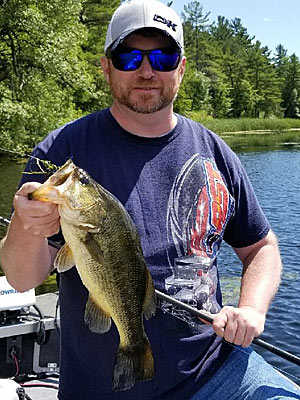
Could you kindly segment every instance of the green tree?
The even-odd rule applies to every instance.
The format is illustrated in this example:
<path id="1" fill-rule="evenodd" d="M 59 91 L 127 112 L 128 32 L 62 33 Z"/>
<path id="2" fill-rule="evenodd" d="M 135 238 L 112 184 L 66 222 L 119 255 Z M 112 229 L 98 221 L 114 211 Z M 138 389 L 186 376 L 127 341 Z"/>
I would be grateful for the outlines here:
<path id="1" fill-rule="evenodd" d="M 63 2 L 56 0 L 51 2 L 40 0 L 10 0 L 2 5 L 0 9 L 0 33 L 1 37 L 0 52 L 1 56 L 0 109 L 0 125 L 1 137 L 9 136 L 13 142 L 21 140 L 31 147 L 39 138 L 58 123 L 62 123 L 77 115 L 72 103 L 72 90 L 81 85 L 85 85 L 88 77 L 82 73 L 82 60 L 78 57 L 79 39 L 85 35 L 84 28 L 78 24 L 78 15 L 81 5 L 79 1 L 67 0 Z"/>
<path id="2" fill-rule="evenodd" d="M 50 2 L 43 0 L 10 0 L 0 5 L 0 145 L 12 146 L 16 143 L 23 143 L 23 147 L 31 147 L 47 133 L 55 127 L 89 112 L 107 105 L 107 91 L 99 65 L 100 56 L 103 52 L 104 32 L 112 11 L 113 2 L 93 1 L 93 7 L 98 6 L 97 10 L 88 8 L 88 4 L 79 0 L 54 0 Z M 101 28 L 96 36 L 96 22 Z M 103 10 L 102 20 L 97 19 L 99 14 Z M 92 17 L 95 21 L 95 26 L 91 26 Z"/>
<path id="3" fill-rule="evenodd" d="M 287 51 L 284 47 L 283 45 L 279 44 L 276 48 L 276 52 L 274 57 L 273 60 L 274 64 L 276 67 L 278 74 L 279 77 L 283 75 L 285 69 L 288 61 Z"/>
<path id="4" fill-rule="evenodd" d="M 275 67 L 270 58 L 270 50 L 266 46 L 261 46 L 261 42 L 257 41 L 251 48 L 247 50 L 247 73 L 249 81 L 255 92 L 255 99 L 251 117 L 258 117 L 262 114 L 266 117 L 279 111 L 281 98 L 280 97 L 280 86 Z"/>
<path id="5" fill-rule="evenodd" d="M 212 24 L 210 28 L 210 32 L 215 43 L 215 45 L 217 45 L 221 47 L 223 53 L 227 51 L 231 48 L 233 35 L 233 31 L 230 24 L 229 20 L 223 16 L 217 16 L 217 21 Z"/>
<path id="6" fill-rule="evenodd" d="M 240 18 L 234 18 L 230 23 L 230 27 L 231 27 L 233 34 L 234 39 L 235 37 L 235 43 L 236 43 L 240 46 L 244 47 L 246 49 L 250 48 L 252 46 L 252 42 L 255 38 L 255 36 L 250 36 L 248 33 L 247 29 L 244 27 Z"/>
<path id="7" fill-rule="evenodd" d="M 232 109 L 232 100 L 230 97 L 230 88 L 228 84 L 221 79 L 217 79 L 212 81 L 209 93 L 210 97 L 211 113 L 214 118 L 226 118 L 231 115 Z"/>
<path id="8" fill-rule="evenodd" d="M 80 21 L 87 30 L 87 38 L 82 44 L 83 56 L 88 64 L 88 71 L 92 79 L 93 87 L 92 91 L 87 88 L 81 88 L 76 94 L 75 100 L 77 107 L 80 107 L 85 113 L 94 111 L 111 103 L 111 96 L 100 66 L 100 59 L 103 54 L 107 28 L 112 15 L 114 11 L 120 4 L 120 0 L 86 0 L 82 2 L 82 8 L 80 14 Z"/>
<path id="9" fill-rule="evenodd" d="M 193 69 L 187 74 L 184 85 L 184 89 L 188 99 L 190 100 L 190 111 L 199 110 L 204 110 L 209 111 L 209 98 L 210 80 L 206 77 L 204 73 Z"/>
<path id="10" fill-rule="evenodd" d="M 285 116 L 288 118 L 300 118 L 299 102 L 299 98 L 297 89 L 295 88 L 294 88 L 291 93 L 291 95 L 289 101 L 287 102 L 287 106 L 285 112 Z"/>
<path id="11" fill-rule="evenodd" d="M 215 70 L 218 71 L 218 80 L 219 86 L 227 89 L 222 91 L 222 101 L 227 110 L 227 115 L 234 117 L 240 117 L 249 111 L 250 104 L 253 105 L 253 91 L 250 85 L 246 83 L 247 79 L 246 74 L 246 49 L 249 47 L 251 40 L 246 30 L 242 25 L 239 19 L 231 21 L 222 16 L 218 16 L 217 21 L 211 26 L 210 30 L 212 38 L 212 47 L 219 50 L 214 52 L 216 56 L 215 61 L 218 66 Z M 240 92 L 245 90 L 247 92 Z"/>
<path id="12" fill-rule="evenodd" d="M 257 95 L 253 87 L 250 82 L 246 79 L 240 77 L 236 81 L 231 93 L 232 101 L 232 111 L 231 115 L 236 118 L 244 117 L 248 117 L 252 116 L 253 109 L 257 100 Z"/>
<path id="13" fill-rule="evenodd" d="M 299 58 L 293 53 L 288 59 L 283 73 L 282 96 L 282 102 L 281 104 L 284 110 L 284 116 L 287 117 L 291 113 L 290 109 L 291 101 L 294 97 L 295 93 L 299 96 L 300 90 L 300 65 Z M 295 88 L 296 92 L 293 93 Z"/>
<path id="14" fill-rule="evenodd" d="M 184 30 L 185 42 L 186 51 L 188 55 L 190 60 L 196 68 L 197 70 L 201 70 L 201 62 L 204 56 L 202 47 L 206 47 L 204 43 L 207 36 L 205 34 L 206 28 L 208 27 L 208 23 L 210 12 L 204 13 L 203 7 L 198 1 L 194 1 L 184 6 L 184 11 L 181 15 L 182 17 Z"/>
<path id="15" fill-rule="evenodd" d="M 288 67 L 289 58 L 287 54 L 287 50 L 281 44 L 276 47 L 276 52 L 273 58 L 273 63 L 275 67 L 276 72 L 279 84 L 281 101 L 281 111 L 283 107 L 284 108 L 283 100 L 282 98 L 285 86 L 285 82 L 286 80 L 285 78 Z"/>

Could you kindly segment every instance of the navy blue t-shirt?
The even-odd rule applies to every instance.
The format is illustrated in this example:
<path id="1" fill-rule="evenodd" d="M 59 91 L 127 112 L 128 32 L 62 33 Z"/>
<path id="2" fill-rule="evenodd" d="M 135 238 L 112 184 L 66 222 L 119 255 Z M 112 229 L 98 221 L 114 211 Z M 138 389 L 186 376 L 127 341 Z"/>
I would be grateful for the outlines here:
<path id="1" fill-rule="evenodd" d="M 34 156 L 62 166 L 70 157 L 75 164 L 88 172 L 91 177 L 116 196 L 129 212 L 138 229 L 146 262 L 152 276 L 156 288 L 182 301 L 211 312 L 218 312 L 222 304 L 216 259 L 223 239 L 233 247 L 246 247 L 265 237 L 270 227 L 258 203 L 250 183 L 237 157 L 221 139 L 200 124 L 177 114 L 178 124 L 169 134 L 156 138 L 146 138 L 131 134 L 123 129 L 112 116 L 108 108 L 70 123 L 54 131 L 35 148 Z M 90 332 L 84 324 L 84 313 L 88 292 L 81 282 L 75 267 L 61 275 L 60 284 L 61 326 L 61 366 L 59 398 L 63 400 L 119 399 L 132 400 L 136 399 L 175 400 L 189 399 L 212 375 L 229 355 L 232 347 L 214 334 L 212 328 L 193 318 L 180 310 L 161 302 L 154 317 L 144 323 L 151 344 L 155 365 L 155 377 L 152 381 L 139 382 L 130 390 L 122 392 L 112 392 L 113 367 L 119 342 L 117 330 L 113 324 L 109 332 L 101 335 Z M 23 182 L 32 180 L 43 181 L 45 176 L 24 174 Z M 28 163 L 27 170 L 37 171 L 36 161 L 33 157 Z"/>

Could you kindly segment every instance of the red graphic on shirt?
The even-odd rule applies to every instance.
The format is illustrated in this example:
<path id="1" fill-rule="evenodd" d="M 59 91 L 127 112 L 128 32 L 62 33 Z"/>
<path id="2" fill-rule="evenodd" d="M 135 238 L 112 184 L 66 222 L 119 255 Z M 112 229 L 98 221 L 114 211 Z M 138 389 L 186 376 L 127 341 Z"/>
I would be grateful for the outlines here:
<path id="1" fill-rule="evenodd" d="M 228 208 L 230 200 L 230 196 L 223 180 L 219 172 L 211 161 L 207 160 L 203 160 L 203 165 L 206 177 L 206 184 L 202 189 L 195 205 L 196 209 L 191 215 L 194 216 L 189 236 L 189 244 L 188 253 L 203 256 L 214 253 L 213 244 L 220 239 L 222 231 L 224 229 L 228 219 Z"/>

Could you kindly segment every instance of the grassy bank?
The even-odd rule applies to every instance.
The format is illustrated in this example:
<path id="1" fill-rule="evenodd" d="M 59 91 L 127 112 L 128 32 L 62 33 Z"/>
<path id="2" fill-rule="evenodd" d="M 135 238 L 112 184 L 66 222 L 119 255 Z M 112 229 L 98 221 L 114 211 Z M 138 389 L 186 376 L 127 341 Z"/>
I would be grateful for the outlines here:
<path id="1" fill-rule="evenodd" d="M 263 131 L 279 131 L 277 132 L 293 129 L 300 129 L 300 120 L 296 119 L 250 119 L 217 119 L 207 120 L 205 124 L 210 129 L 215 132 L 220 134 L 224 133 L 233 132 L 240 132 Z"/>
<path id="2" fill-rule="evenodd" d="M 265 148 L 271 148 L 300 147 L 300 119 L 256 119 L 252 118 L 236 119 L 215 119 L 206 116 L 198 112 L 188 113 L 187 116 L 201 123 L 209 129 L 216 133 L 225 140 L 228 145 L 236 151 L 247 149 L 249 151 L 257 150 Z"/>
<path id="3" fill-rule="evenodd" d="M 243 133 L 241 132 L 222 133 L 218 135 L 235 151 L 243 150 L 252 151 L 256 151 L 266 149 L 281 149 L 290 147 L 296 148 L 300 148 L 300 130 L 290 130 L 286 131 L 252 131 Z"/>
<path id="4" fill-rule="evenodd" d="M 279 131 L 277 132 L 293 129 L 300 129 L 300 119 L 286 119 L 272 118 L 268 119 L 258 118 L 251 118 L 229 119 L 214 119 L 211 117 L 206 116 L 201 112 L 189 112 L 187 116 L 204 125 L 209 129 L 219 134 L 235 132 L 267 131 Z"/>

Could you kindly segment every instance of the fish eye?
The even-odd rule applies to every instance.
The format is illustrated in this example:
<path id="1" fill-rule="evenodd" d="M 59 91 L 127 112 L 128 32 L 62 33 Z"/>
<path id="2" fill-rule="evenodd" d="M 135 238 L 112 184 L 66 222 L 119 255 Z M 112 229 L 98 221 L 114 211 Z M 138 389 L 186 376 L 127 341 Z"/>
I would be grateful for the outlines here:
<path id="1" fill-rule="evenodd" d="M 86 185 L 90 183 L 89 179 L 86 175 L 82 174 L 80 174 L 79 177 L 80 184 L 81 183 L 84 185 Z"/>

